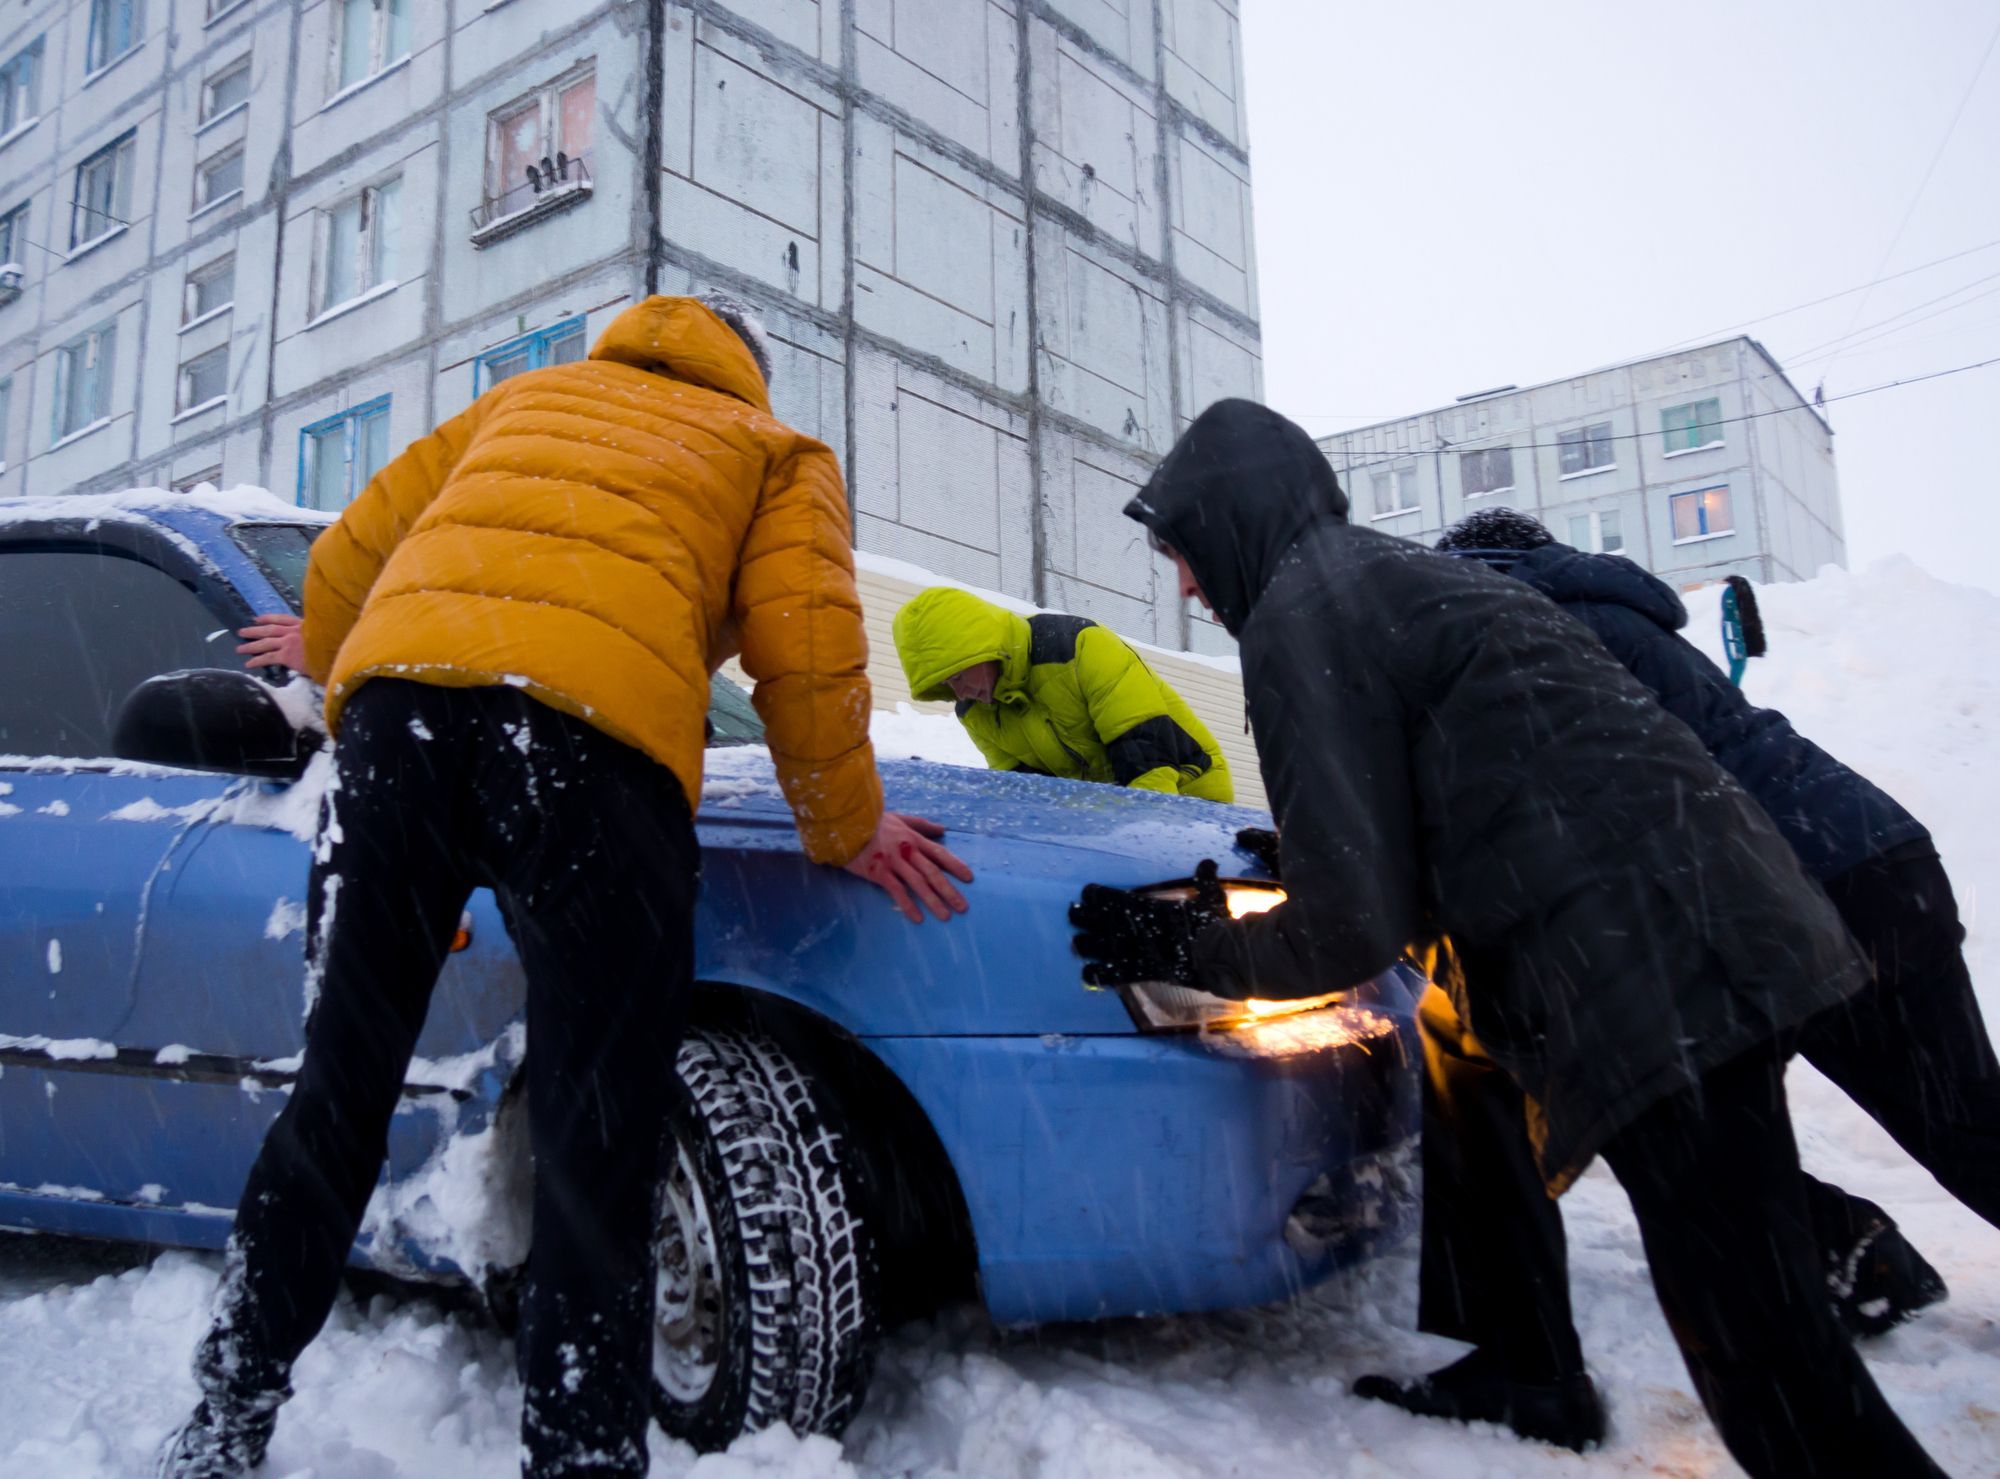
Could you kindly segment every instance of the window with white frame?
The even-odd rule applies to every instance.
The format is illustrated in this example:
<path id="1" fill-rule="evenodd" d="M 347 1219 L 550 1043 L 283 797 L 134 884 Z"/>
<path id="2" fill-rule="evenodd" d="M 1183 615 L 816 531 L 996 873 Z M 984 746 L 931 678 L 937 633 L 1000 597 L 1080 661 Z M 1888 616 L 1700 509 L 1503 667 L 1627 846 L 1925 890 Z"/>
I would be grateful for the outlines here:
<path id="1" fill-rule="evenodd" d="M 16 53 L 0 67 L 0 137 L 8 134 L 38 117 L 39 82 L 44 41 L 38 38 Z"/>
<path id="2" fill-rule="evenodd" d="M 228 307 L 233 303 L 234 261 L 232 253 L 188 271 L 184 285 L 183 324 L 192 323 Z"/>
<path id="3" fill-rule="evenodd" d="M 1377 469 L 1371 473 L 1371 492 L 1373 504 L 1373 516 L 1378 519 L 1412 511 L 1418 508 L 1418 470 L 1414 464 L 1390 469 Z"/>
<path id="4" fill-rule="evenodd" d="M 393 280 L 400 197 L 400 180 L 390 180 L 366 189 L 319 212 L 320 268 L 316 308 L 320 314 L 354 299 Z"/>
<path id="5" fill-rule="evenodd" d="M 1568 543 L 1574 548 L 1597 553 L 1621 553 L 1625 548 L 1619 510 L 1612 509 L 1568 515 Z"/>
<path id="6" fill-rule="evenodd" d="M 527 209 L 549 190 L 587 180 L 587 163 L 592 146 L 595 99 L 594 69 L 573 71 L 489 116 L 485 219 L 489 221 Z"/>
<path id="7" fill-rule="evenodd" d="M 586 355 L 585 320 L 579 316 L 524 335 L 481 353 L 475 361 L 475 395 L 506 379 L 528 370 L 580 360 Z"/>
<path id="8" fill-rule="evenodd" d="M 91 0 L 87 42 L 86 73 L 93 73 L 119 59 L 139 44 L 143 30 L 143 0 Z"/>
<path id="9" fill-rule="evenodd" d="M 26 237 L 28 214 L 28 204 L 24 202 L 0 214 L 0 264 L 22 264 L 25 256 L 24 249 L 28 244 Z"/>
<path id="10" fill-rule="evenodd" d="M 1679 544 L 1733 532 L 1733 516 L 1729 489 L 1725 484 L 1671 495 L 1670 500 L 1674 541 Z"/>
<path id="11" fill-rule="evenodd" d="M 172 491 L 182 494 L 192 493 L 204 484 L 217 488 L 221 487 L 222 471 L 221 464 L 215 464 L 192 473 L 175 478 L 172 483 Z"/>
<path id="12" fill-rule="evenodd" d="M 227 396 L 228 358 L 228 345 L 223 345 L 191 358 L 180 367 L 176 411 L 185 412 L 221 401 Z"/>
<path id="13" fill-rule="evenodd" d="M 249 97 L 251 77 L 251 58 L 246 54 L 204 81 L 200 111 L 200 121 L 207 124 L 246 101 Z"/>
<path id="14" fill-rule="evenodd" d="M 1460 460 L 1462 495 L 1467 498 L 1511 491 L 1515 487 L 1511 447 L 1500 447 L 1461 453 Z"/>
<path id="15" fill-rule="evenodd" d="M 1698 450 L 1722 445 L 1724 441 L 1720 403 L 1719 399 L 1711 398 L 1664 409 L 1662 413 L 1662 431 L 1665 451 L 1669 454 Z"/>
<path id="16" fill-rule="evenodd" d="M 1560 477 L 1572 477 L 1609 468 L 1615 466 L 1611 422 L 1601 422 L 1558 433 L 1559 473 Z"/>
<path id="17" fill-rule="evenodd" d="M 245 177 L 245 157 L 243 144 L 237 144 L 225 148 L 196 165 L 193 206 L 196 212 L 243 191 Z"/>
<path id="18" fill-rule="evenodd" d="M 333 0 L 331 9 L 333 22 L 332 91 L 337 94 L 373 76 L 409 55 L 411 41 L 410 0 Z"/>
<path id="19" fill-rule="evenodd" d="M 53 441 L 60 441 L 109 418 L 116 326 L 114 319 L 79 336 L 57 350 Z"/>
<path id="20" fill-rule="evenodd" d="M 351 502 L 388 460 L 388 421 L 390 397 L 383 396 L 304 427 L 301 432 L 299 502 L 304 506 L 336 512 Z"/>
<path id="21" fill-rule="evenodd" d="M 71 208 L 69 244 L 72 251 L 100 239 L 128 223 L 135 136 L 131 131 L 81 161 L 75 172 Z"/>

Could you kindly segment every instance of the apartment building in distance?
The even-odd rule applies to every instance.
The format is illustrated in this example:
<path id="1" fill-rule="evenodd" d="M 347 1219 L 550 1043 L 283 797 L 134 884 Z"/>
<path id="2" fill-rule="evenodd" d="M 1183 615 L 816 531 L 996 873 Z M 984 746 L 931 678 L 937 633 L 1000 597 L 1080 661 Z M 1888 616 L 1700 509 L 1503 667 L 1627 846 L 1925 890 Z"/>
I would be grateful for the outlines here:
<path id="1" fill-rule="evenodd" d="M 613 315 L 647 292 L 723 288 L 751 302 L 772 330 L 776 410 L 838 450 L 848 473 L 860 547 L 1010 595 L 1091 616 L 1162 647 L 1227 650 L 1220 630 L 1181 609 L 1169 571 L 1119 510 L 1190 418 L 1218 396 L 1259 394 L 1261 380 L 1237 1 L 1227 0 L 8 0 L 0 25 L 0 496 L 257 482 L 315 508 L 341 507 L 391 455 L 508 374 L 580 356 Z"/>
<path id="2" fill-rule="evenodd" d="M 1446 526 L 1480 507 L 1507 505 L 1533 513 L 1562 541 L 1584 549 L 1622 554 L 1684 590 L 1739 573 L 1763 583 L 1811 578 L 1822 566 L 1844 564 L 1845 547 L 1830 425 L 1756 340 L 1739 337 L 1620 364 L 1526 389 L 1513 387 L 1462 397 L 1455 405 L 1318 439 L 1352 500 L 1354 521 L 1431 544 Z"/>

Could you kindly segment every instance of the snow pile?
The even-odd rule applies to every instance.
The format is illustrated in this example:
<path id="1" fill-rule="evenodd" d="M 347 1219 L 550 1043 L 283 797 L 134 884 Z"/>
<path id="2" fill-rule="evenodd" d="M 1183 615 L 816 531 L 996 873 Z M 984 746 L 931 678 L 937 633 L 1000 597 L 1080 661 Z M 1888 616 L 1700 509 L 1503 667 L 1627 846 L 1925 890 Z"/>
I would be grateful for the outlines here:
<path id="1" fill-rule="evenodd" d="M 1584 1345 L 1614 1409 L 1611 1444 L 1585 1459 L 1483 1430 L 1428 1423 L 1345 1395 L 1363 1370 L 1415 1371 L 1449 1358 L 1458 1348 L 1412 1335 L 1414 1258 L 1408 1249 L 1288 1307 L 1003 1334 L 966 1308 L 890 1338 L 868 1403 L 843 1445 L 767 1432 L 705 1460 L 653 1433 L 654 1474 L 676 1479 L 833 1479 L 848 1476 L 960 1475 L 968 1479 L 1176 1479 L 1214 1474 L 1506 1479 L 1510 1476 L 1709 1476 L 1735 1473 L 1701 1411 L 1647 1285 L 1635 1227 L 1617 1185 L 1600 1167 L 1564 1201 Z M 1973 931 L 1969 949 L 1990 1021 L 2000 1021 L 2000 973 L 1987 901 L 2000 898 L 2000 598 L 1945 585 L 1900 562 L 1759 592 L 1774 651 L 1749 669 L 1751 695 L 1787 710 L 1805 732 L 1888 787 L 1935 829 Z M 154 1262 L 45 1238 L 0 1242 L 0 1477 L 130 1475 L 195 1396 L 186 1365 L 216 1285 L 218 1260 L 169 1253 Z M 508 1342 L 482 1324 L 428 1301 L 344 1300 L 302 1363 L 265 1473 L 336 1479 L 512 1473 L 521 1395 Z M 1801 1065 L 1791 1079 L 1795 1111 L 1808 1164 L 1889 1208 L 1951 1285 L 1951 1301 L 1863 1349 L 1891 1400 L 1951 1474 L 2000 1474 L 2000 1234 L 1963 1210 L 1832 1089 Z M 904 710 L 874 721 L 880 751 L 978 764 L 954 721 Z M 1698 602 L 1693 635 L 1716 649 L 1714 598 Z M 455 1197 L 466 1185 L 443 1166 L 429 1195 Z M 505 1127 L 467 1155 L 504 1155 Z M 723 778 L 745 773 L 714 755 Z"/>

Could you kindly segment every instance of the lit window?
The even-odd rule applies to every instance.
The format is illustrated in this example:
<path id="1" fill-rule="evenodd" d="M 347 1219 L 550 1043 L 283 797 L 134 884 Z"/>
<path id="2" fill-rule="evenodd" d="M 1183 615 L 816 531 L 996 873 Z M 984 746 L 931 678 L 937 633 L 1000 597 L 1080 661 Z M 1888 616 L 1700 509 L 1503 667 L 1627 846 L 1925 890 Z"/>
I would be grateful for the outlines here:
<path id="1" fill-rule="evenodd" d="M 1463 453 L 1460 458 L 1462 493 L 1467 498 L 1510 491 L 1515 487 L 1510 447 L 1502 447 Z"/>
<path id="2" fill-rule="evenodd" d="M 592 145 L 595 98 L 594 72 L 573 73 L 494 113 L 489 119 L 486 198 L 481 225 L 532 206 L 545 192 L 587 180 L 587 162 Z"/>
<path id="3" fill-rule="evenodd" d="M 333 11 L 334 24 L 333 91 L 337 94 L 408 56 L 410 49 L 410 0 L 335 0 Z"/>
<path id="4" fill-rule="evenodd" d="M 143 6 L 140 0 L 91 0 L 87 46 L 86 72 L 96 72 L 131 51 L 139 42 L 143 28 Z"/>
<path id="5" fill-rule="evenodd" d="M 1662 413 L 1663 439 L 1667 453 L 1690 451 L 1722 445 L 1724 440 L 1719 399 L 1712 398 L 1664 409 Z"/>
<path id="6" fill-rule="evenodd" d="M 1568 521 L 1568 543 L 1575 548 L 1591 552 L 1618 553 L 1624 549 L 1619 513 L 1616 509 L 1569 515 Z"/>
<path id="7" fill-rule="evenodd" d="M 1611 422 L 1601 422 L 1558 434 L 1559 474 L 1565 477 L 1578 475 L 1614 466 Z"/>
<path id="8" fill-rule="evenodd" d="M 576 317 L 514 339 L 481 354 L 475 361 L 475 394 L 490 388 L 501 381 L 528 370 L 574 361 L 583 358 L 586 352 L 584 319 Z"/>
<path id="9" fill-rule="evenodd" d="M 1733 532 L 1733 523 L 1729 491 L 1725 485 L 1670 496 L 1670 502 L 1675 542 L 1683 542 Z"/>
<path id="10" fill-rule="evenodd" d="M 53 439 L 59 441 L 109 417 L 112 369 L 115 345 L 115 321 L 97 327 L 59 348 L 56 359 L 55 416 Z"/>
<path id="11" fill-rule="evenodd" d="M 176 409 L 183 412 L 223 399 L 227 395 L 228 347 L 224 345 L 199 355 L 182 365 Z"/>
<path id="12" fill-rule="evenodd" d="M 244 150 L 242 145 L 234 145 L 197 164 L 196 169 L 194 207 L 199 210 L 242 191 L 245 171 Z"/>
<path id="13" fill-rule="evenodd" d="M 317 509 L 337 512 L 351 502 L 388 460 L 388 429 L 389 397 L 385 396 L 304 427 L 301 434 L 300 504 Z"/>
<path id="14" fill-rule="evenodd" d="M 347 302 L 392 280 L 399 210 L 400 180 L 392 180 L 365 190 L 321 212 L 321 270 L 317 308 L 321 312 Z"/>
<path id="15" fill-rule="evenodd" d="M 250 59 L 247 55 L 204 82 L 199 121 L 207 123 L 249 99 L 251 77 Z"/>
<path id="16" fill-rule="evenodd" d="M 85 159 L 77 168 L 75 175 L 69 243 L 71 250 L 89 244 L 127 223 L 135 136 L 130 132 Z"/>
<path id="17" fill-rule="evenodd" d="M 43 44 L 39 37 L 0 66 L 0 135 L 4 135 L 34 120 L 38 115 L 38 87 Z"/>
<path id="18" fill-rule="evenodd" d="M 190 323 L 231 305 L 233 300 L 234 265 L 232 256 L 225 256 L 191 271 L 187 275 L 184 292 L 183 323 Z"/>

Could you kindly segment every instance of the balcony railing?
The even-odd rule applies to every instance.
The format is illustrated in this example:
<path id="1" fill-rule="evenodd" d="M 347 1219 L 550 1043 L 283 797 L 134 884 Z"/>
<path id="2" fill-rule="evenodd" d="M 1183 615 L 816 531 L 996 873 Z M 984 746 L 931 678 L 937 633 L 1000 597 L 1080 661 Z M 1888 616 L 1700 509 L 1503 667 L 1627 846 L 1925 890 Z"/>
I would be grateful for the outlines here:
<path id="1" fill-rule="evenodd" d="M 474 245 L 483 245 L 535 220 L 588 198 L 593 186 L 585 157 L 559 153 L 526 167 L 526 180 L 496 196 L 487 197 L 470 213 Z"/>

